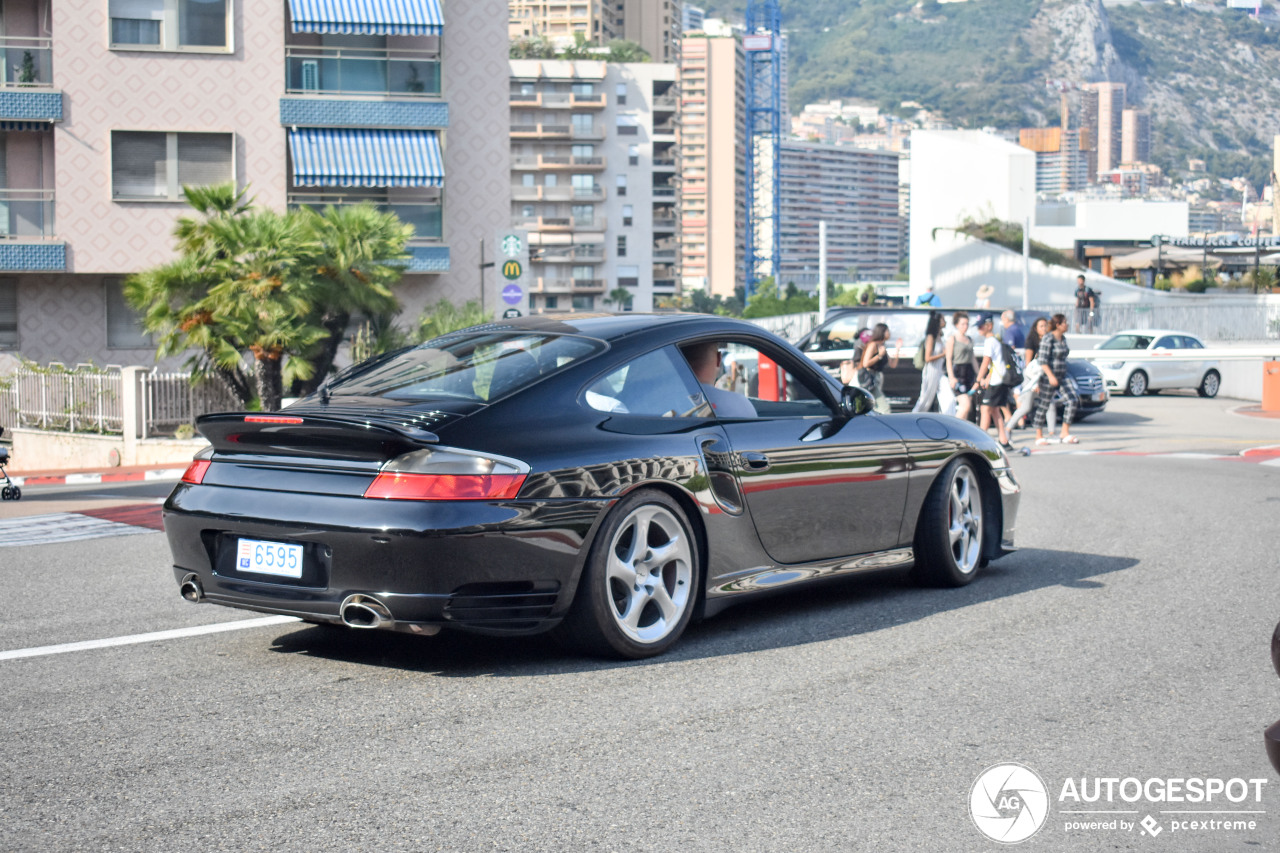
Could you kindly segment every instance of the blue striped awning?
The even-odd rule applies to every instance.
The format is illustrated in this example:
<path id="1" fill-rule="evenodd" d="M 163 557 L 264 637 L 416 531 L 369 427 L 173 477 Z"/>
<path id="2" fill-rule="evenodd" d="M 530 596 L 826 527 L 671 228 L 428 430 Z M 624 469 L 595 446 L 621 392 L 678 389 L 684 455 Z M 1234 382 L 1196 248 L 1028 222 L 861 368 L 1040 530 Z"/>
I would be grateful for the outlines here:
<path id="1" fill-rule="evenodd" d="M 51 122 L 27 121 L 0 121 L 0 131 L 36 131 L 36 132 L 49 130 L 53 127 Z"/>
<path id="2" fill-rule="evenodd" d="M 410 187 L 443 186 L 444 166 L 437 132 L 427 130 L 298 128 L 289 132 L 289 146 L 292 159 L 294 183 L 299 186 L 382 187 Z"/>
<path id="3" fill-rule="evenodd" d="M 440 35 L 444 21 L 439 0 L 289 0 L 293 32 L 389 35 Z"/>

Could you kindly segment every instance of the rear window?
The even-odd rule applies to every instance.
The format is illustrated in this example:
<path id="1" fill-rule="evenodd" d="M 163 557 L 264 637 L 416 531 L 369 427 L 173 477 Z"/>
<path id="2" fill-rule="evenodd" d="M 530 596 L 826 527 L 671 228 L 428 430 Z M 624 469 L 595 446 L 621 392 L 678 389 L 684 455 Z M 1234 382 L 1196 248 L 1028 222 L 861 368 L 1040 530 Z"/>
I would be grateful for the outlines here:
<path id="1" fill-rule="evenodd" d="M 458 399 L 488 403 L 526 387 L 604 349 L 604 343 L 595 339 L 574 336 L 501 332 L 464 331 L 431 340 L 421 345 L 356 365 L 334 379 L 327 388 L 332 396 L 363 396 L 405 400 Z"/>

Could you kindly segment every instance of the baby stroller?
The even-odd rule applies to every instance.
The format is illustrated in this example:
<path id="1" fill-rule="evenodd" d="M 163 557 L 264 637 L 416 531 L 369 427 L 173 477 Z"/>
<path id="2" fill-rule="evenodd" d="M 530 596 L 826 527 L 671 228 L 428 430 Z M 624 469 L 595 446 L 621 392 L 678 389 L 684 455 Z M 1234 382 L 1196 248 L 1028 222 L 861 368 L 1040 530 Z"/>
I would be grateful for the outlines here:
<path id="1" fill-rule="evenodd" d="M 5 466 L 9 459 L 9 452 L 8 448 L 0 445 L 0 478 L 3 478 L 4 484 L 3 488 L 0 488 L 0 499 L 7 500 L 19 500 L 21 497 L 21 488 L 13 484 L 5 470 Z M 3 434 L 4 429 L 0 426 L 0 435 Z"/>

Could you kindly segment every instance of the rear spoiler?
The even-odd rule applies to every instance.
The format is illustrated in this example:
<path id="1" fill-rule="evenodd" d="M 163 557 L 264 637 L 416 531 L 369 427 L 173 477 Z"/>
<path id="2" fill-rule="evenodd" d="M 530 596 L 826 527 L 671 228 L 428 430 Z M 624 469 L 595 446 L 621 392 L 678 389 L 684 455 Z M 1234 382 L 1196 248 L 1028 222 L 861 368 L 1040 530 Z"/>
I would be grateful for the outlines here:
<path id="1" fill-rule="evenodd" d="M 235 412 L 204 415 L 197 419 L 197 429 L 212 445 L 216 452 L 358 460 L 383 461 L 439 441 L 437 434 L 409 424 L 390 423 L 356 415 Z"/>

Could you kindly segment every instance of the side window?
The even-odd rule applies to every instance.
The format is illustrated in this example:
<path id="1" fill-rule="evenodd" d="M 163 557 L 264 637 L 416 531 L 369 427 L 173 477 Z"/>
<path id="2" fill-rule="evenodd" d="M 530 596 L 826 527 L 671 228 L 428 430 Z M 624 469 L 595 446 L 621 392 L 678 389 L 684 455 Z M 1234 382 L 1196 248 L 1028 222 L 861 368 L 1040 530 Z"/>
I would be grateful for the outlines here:
<path id="1" fill-rule="evenodd" d="M 1193 338 L 1181 336 L 1180 339 L 1182 347 L 1190 349 L 1203 349 L 1203 344 L 1199 341 Z"/>
<path id="2" fill-rule="evenodd" d="M 764 352 L 752 345 L 738 342 L 722 342 L 716 345 L 718 356 L 699 348 L 704 345 L 684 347 L 684 354 L 718 417 L 725 418 L 830 416 L 830 411 L 818 389 L 801 380 Z"/>
<path id="3" fill-rule="evenodd" d="M 676 355 L 673 349 L 668 347 L 641 356 L 614 370 L 590 385 L 584 393 L 584 401 L 590 408 L 604 412 L 662 417 L 709 417 L 710 411 L 701 394 L 687 383 L 682 367 L 673 360 Z"/>
<path id="4" fill-rule="evenodd" d="M 1155 343 L 1155 348 L 1159 349 L 1161 348 L 1170 349 L 1177 348 L 1178 344 L 1175 340 L 1174 336 L 1163 336 Z"/>

